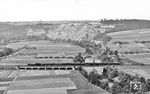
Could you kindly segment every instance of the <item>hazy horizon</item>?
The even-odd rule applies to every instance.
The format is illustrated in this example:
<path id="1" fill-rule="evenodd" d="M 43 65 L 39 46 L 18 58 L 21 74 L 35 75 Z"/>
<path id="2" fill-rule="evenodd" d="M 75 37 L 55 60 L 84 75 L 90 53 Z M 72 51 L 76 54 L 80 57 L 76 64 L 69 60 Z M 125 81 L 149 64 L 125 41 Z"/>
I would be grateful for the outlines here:
<path id="1" fill-rule="evenodd" d="M 20 22 L 29 21 L 79 21 L 83 20 L 84 21 L 89 20 L 93 21 L 94 20 L 98 20 L 106 18 L 107 19 L 139 19 L 150 20 L 150 11 L 149 13 L 150 7 L 149 5 L 150 1 L 148 0 L 1 0 L 0 3 L 0 14 L 1 12 L 0 18 L 0 22 Z"/>

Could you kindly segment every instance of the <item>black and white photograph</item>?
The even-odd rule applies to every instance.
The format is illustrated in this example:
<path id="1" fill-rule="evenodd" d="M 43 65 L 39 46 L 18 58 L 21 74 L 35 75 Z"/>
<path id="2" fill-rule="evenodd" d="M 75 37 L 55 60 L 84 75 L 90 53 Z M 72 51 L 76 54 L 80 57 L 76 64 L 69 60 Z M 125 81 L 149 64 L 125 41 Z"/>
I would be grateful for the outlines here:
<path id="1" fill-rule="evenodd" d="M 0 94 L 150 94 L 150 0 L 0 0 Z"/>

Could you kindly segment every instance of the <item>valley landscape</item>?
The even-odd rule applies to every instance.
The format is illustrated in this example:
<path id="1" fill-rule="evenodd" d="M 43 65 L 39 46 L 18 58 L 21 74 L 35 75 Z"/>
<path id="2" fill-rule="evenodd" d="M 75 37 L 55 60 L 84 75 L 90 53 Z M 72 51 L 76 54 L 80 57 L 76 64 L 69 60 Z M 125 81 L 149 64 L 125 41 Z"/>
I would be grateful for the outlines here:
<path id="1" fill-rule="evenodd" d="M 115 88 L 115 84 L 116 78 L 119 84 L 125 80 L 119 76 L 123 73 L 125 77 L 132 76 L 136 78 L 135 74 L 143 78 L 148 82 L 144 84 L 149 85 L 150 73 L 150 32 L 150 21 L 140 20 L 134 20 L 115 20 L 90 21 L 50 22 L 10 22 L 0 23 L 0 41 L 1 56 L 0 65 L 1 72 L 0 73 L 0 84 L 1 82 L 0 90 L 0 94 L 28 94 L 26 93 L 35 94 L 122 94 L 120 93 L 112 93 L 113 88 L 109 85 L 112 84 Z M 39 66 L 39 64 L 63 64 L 64 63 L 73 64 L 84 63 L 82 64 L 90 63 L 95 64 L 93 63 L 112 64 L 112 65 L 114 66 L 105 65 L 107 66 L 93 66 L 89 67 L 85 66 L 78 66 L 77 68 L 74 66 Z M 85 61 L 81 62 L 75 62 L 74 58 L 80 53 L 82 55 Z M 105 67 L 108 71 L 108 76 L 103 75 Z M 146 89 L 144 94 L 150 91 L 148 85 L 148 89 Z M 32 64 L 38 64 L 37 66 L 28 66 Z M 129 89 L 129 87 L 125 87 L 125 84 L 121 87 Z M 128 93 L 121 93 L 124 94 L 129 94 L 130 91 L 125 91 Z M 128 84 L 128 82 L 123 82 Z M 119 65 L 114 65 L 113 64 L 117 64 Z M 117 76 L 113 75 L 117 74 Z"/>

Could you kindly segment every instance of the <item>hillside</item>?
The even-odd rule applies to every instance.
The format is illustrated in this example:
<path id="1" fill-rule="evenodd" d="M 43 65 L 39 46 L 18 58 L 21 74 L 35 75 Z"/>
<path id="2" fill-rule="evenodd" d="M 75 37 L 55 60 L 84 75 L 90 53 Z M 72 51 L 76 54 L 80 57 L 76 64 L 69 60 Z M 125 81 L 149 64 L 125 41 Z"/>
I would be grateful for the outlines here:
<path id="1" fill-rule="evenodd" d="M 8 39 L 6 40 L 13 39 L 20 39 L 24 38 L 24 36 L 26 33 L 26 27 L 27 29 L 28 25 L 17 25 L 6 23 L 0 23 L 0 38 L 3 39 Z"/>
<path id="2" fill-rule="evenodd" d="M 54 39 L 69 40 L 75 40 L 79 41 L 86 40 L 86 41 L 93 40 L 93 38 L 97 37 L 96 39 L 104 41 L 108 39 L 107 38 L 106 36 L 101 36 L 101 34 L 105 32 L 105 33 L 116 32 L 126 30 L 145 29 L 146 29 L 150 28 L 150 21 L 144 20 L 121 20 L 108 20 L 104 19 L 106 20 L 96 21 L 57 21 L 52 22 L 48 21 L 40 22 L 37 21 L 33 22 L 0 22 L 0 37 L 1 39 L 10 40 L 26 39 L 33 40 L 45 40 L 49 39 L 56 40 Z M 110 26 L 115 26 L 113 27 L 108 27 Z M 105 35 L 104 33 L 103 35 Z"/>
<path id="3" fill-rule="evenodd" d="M 114 25 L 116 27 L 112 29 L 107 31 L 107 33 L 115 32 L 127 30 L 131 30 L 144 29 L 150 29 L 150 21 L 149 20 L 145 20 L 133 19 L 118 19 L 114 20 L 110 19 L 104 19 L 100 21 L 102 24 L 110 25 Z"/>
<path id="4" fill-rule="evenodd" d="M 62 22 L 57 24 L 45 23 L 38 23 L 34 24 L 24 23 L 23 25 L 22 21 L 20 24 L 16 22 L 12 23 L 8 23 L 8 22 L 6 23 L 0 23 L 0 38 L 3 39 L 9 40 L 27 39 L 33 40 L 46 39 L 51 39 L 55 40 L 56 39 L 71 40 L 75 40 L 79 41 L 84 40 L 93 40 L 93 37 L 98 34 L 99 34 L 105 30 L 100 27 L 101 24 L 98 22 L 82 22 L 62 23 Z"/>

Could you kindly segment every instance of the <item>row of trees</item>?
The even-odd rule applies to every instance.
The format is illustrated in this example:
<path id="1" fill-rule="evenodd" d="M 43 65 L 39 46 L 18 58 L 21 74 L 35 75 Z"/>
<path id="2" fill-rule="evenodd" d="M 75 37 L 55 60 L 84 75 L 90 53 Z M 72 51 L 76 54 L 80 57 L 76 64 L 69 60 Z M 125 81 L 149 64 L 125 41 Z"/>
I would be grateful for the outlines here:
<path id="1" fill-rule="evenodd" d="M 113 44 L 117 44 L 121 45 L 126 44 L 130 44 L 130 42 L 128 41 L 114 41 Z M 136 41 L 133 43 L 150 43 L 150 41 Z"/>
<path id="2" fill-rule="evenodd" d="M 25 47 L 20 48 L 16 49 L 9 48 L 5 47 L 5 48 L 2 49 L 4 50 L 0 51 L 0 57 L 8 56 L 9 55 L 19 51 L 25 48 Z"/>
<path id="3" fill-rule="evenodd" d="M 140 91 L 137 91 L 141 94 L 144 94 L 142 93 L 146 92 L 150 91 L 150 79 L 147 79 L 147 81 L 144 77 L 140 77 L 137 75 L 133 76 L 123 72 L 118 71 L 116 68 L 112 68 L 108 67 L 103 68 L 103 70 L 102 74 L 98 74 L 96 70 L 95 69 L 89 73 L 84 69 L 81 67 L 77 68 L 77 69 L 84 77 L 88 79 L 88 81 L 95 85 L 96 85 L 109 92 L 111 92 L 111 94 L 130 94 L 132 92 L 138 92 L 136 91 L 132 91 L 130 86 L 130 82 L 135 81 L 141 82 L 142 88 Z"/>
<path id="4" fill-rule="evenodd" d="M 114 50 L 110 50 L 110 48 L 106 47 L 106 50 L 102 53 L 101 54 L 100 58 L 102 62 L 108 62 L 106 63 L 117 62 L 122 63 L 121 60 L 121 59 L 118 54 L 118 51 L 116 50 L 112 51 Z"/>
<path id="5" fill-rule="evenodd" d="M 122 54 L 132 54 L 145 53 L 150 53 L 150 51 L 148 50 L 138 50 L 132 51 L 133 50 L 129 51 L 124 51 L 123 53 L 123 51 L 119 53 Z"/>
<path id="6" fill-rule="evenodd" d="M 101 44 L 96 44 L 93 42 L 88 41 L 84 40 L 80 41 L 68 39 L 69 40 L 57 39 L 53 41 L 58 43 L 61 42 L 71 43 L 69 44 L 77 45 L 86 49 L 85 53 L 88 54 L 93 54 L 99 52 L 100 54 L 100 50 L 102 46 Z"/>
<path id="7" fill-rule="evenodd" d="M 55 42 L 65 42 L 75 45 L 77 45 L 86 49 L 85 52 L 85 53 L 90 55 L 97 54 L 97 59 L 101 59 L 101 61 L 105 63 L 109 63 L 113 62 L 113 61 L 112 57 L 109 56 L 114 55 L 115 55 L 115 57 L 116 61 L 120 62 L 120 58 L 118 54 L 118 51 L 117 50 L 113 51 L 109 49 L 111 48 L 106 47 L 106 49 L 107 50 L 103 51 L 105 49 L 102 48 L 102 44 L 96 44 L 93 42 L 87 41 L 85 40 L 79 41 L 68 39 L 69 40 L 56 39 Z"/>
<path id="8" fill-rule="evenodd" d="M 45 34 L 43 34 L 38 36 L 36 35 L 31 35 L 26 37 L 27 40 L 32 41 L 45 40 L 49 40 L 49 37 Z"/>

